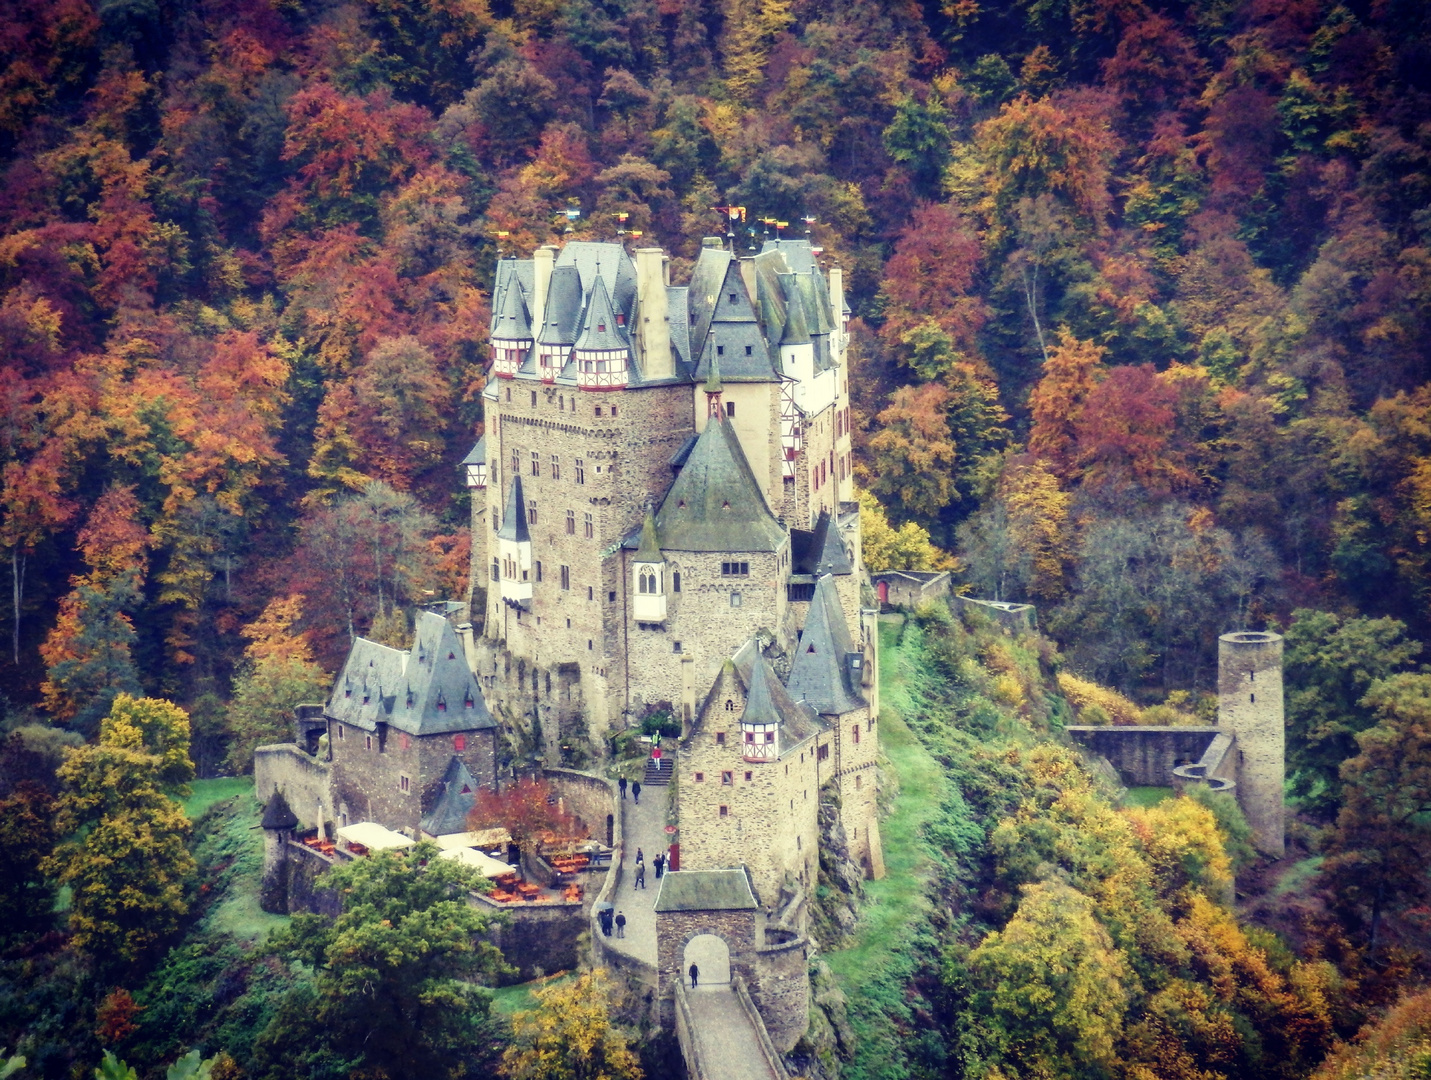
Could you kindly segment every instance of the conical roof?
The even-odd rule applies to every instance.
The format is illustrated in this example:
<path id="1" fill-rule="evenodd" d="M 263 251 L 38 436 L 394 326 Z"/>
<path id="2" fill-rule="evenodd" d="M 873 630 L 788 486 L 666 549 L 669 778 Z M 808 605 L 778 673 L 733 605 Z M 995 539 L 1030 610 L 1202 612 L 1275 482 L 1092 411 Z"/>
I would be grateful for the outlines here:
<path id="1" fill-rule="evenodd" d="M 518 542 L 530 542 L 530 536 L 527 525 L 520 473 L 514 476 L 510 486 L 504 512 L 503 520 L 497 534 L 500 539 Z"/>
<path id="2" fill-rule="evenodd" d="M 742 552 L 778 551 L 785 540 L 785 532 L 771 513 L 728 418 L 711 417 L 673 483 L 655 519 L 659 548 L 668 551 Z"/>
<path id="3" fill-rule="evenodd" d="M 575 340 L 579 325 L 582 297 L 580 276 L 575 266 L 558 266 L 553 270 L 548 287 L 546 306 L 539 342 L 548 345 L 571 345 Z"/>
<path id="4" fill-rule="evenodd" d="M 785 288 L 787 299 L 785 312 L 786 317 L 780 341 L 781 345 L 794 345 L 809 344 L 811 340 L 803 303 L 793 281 L 793 275 L 781 275 L 782 284 Z"/>
<path id="5" fill-rule="evenodd" d="M 422 830 L 431 836 L 443 836 L 467 831 L 469 815 L 475 804 L 479 784 L 462 761 L 454 755 L 451 759 L 443 778 L 441 793 L 430 811 L 420 822 Z"/>
<path id="6" fill-rule="evenodd" d="M 864 702 L 850 667 L 850 657 L 855 650 L 832 577 L 827 574 L 819 580 L 793 660 L 788 686 L 791 696 L 808 704 L 824 715 L 842 714 L 861 707 Z"/>
<path id="7" fill-rule="evenodd" d="M 493 339 L 524 341 L 531 341 L 533 334 L 524 298 L 514 277 L 502 291 L 497 312 L 494 318 L 491 335 Z"/>
<path id="8" fill-rule="evenodd" d="M 853 563 L 839 535 L 839 529 L 828 510 L 822 510 L 817 520 L 810 551 L 814 565 L 811 572 L 817 575 L 834 574 L 845 575 L 853 572 Z"/>
<path id="9" fill-rule="evenodd" d="M 779 724 L 782 718 L 777 710 L 773 697 L 771 686 L 776 680 L 763 656 L 758 656 L 753 666 L 743 715 L 741 720 L 742 724 Z"/>
<path id="10" fill-rule="evenodd" d="M 643 522 L 640 537 L 640 543 L 633 561 L 639 563 L 660 563 L 664 561 L 657 539 L 654 519 L 649 510 Z"/>
<path id="11" fill-rule="evenodd" d="M 295 829 L 300 824 L 296 816 L 289 806 L 283 794 L 275 787 L 273 794 L 268 802 L 261 820 L 261 827 L 266 830 L 282 831 Z"/>
<path id="12" fill-rule="evenodd" d="M 628 342 L 618 328 L 616 317 L 604 280 L 598 276 L 595 281 L 584 317 L 582 330 L 575 344 L 577 351 L 623 351 L 629 348 Z"/>

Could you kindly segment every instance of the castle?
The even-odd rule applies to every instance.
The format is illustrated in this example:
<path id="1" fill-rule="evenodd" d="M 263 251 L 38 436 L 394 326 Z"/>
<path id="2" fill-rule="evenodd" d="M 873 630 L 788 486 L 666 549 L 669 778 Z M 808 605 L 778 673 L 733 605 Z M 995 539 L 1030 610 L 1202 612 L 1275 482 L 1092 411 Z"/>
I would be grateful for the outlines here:
<path id="1" fill-rule="evenodd" d="M 300 708 L 296 743 L 259 748 L 255 772 L 260 792 L 283 791 L 272 807 L 274 858 L 317 859 L 290 835 L 297 829 L 374 823 L 413 838 L 462 833 L 476 788 L 499 785 L 509 769 L 543 767 L 596 835 L 613 828 L 606 780 L 560 768 L 603 761 L 613 736 L 658 713 L 681 724 L 676 756 L 679 871 L 737 874 L 756 911 L 750 955 L 780 955 L 790 971 L 760 983 L 761 962 L 744 969 L 757 1000 L 780 992 L 790 1003 L 777 1040 L 788 1046 L 803 1030 L 804 933 L 820 867 L 820 791 L 833 789 L 850 857 L 875 877 L 883 872 L 875 799 L 879 744 L 876 612 L 869 607 L 851 470 L 845 307 L 840 270 L 822 268 L 809 240 L 768 240 L 760 254 L 744 259 L 707 238 L 686 285 L 672 285 L 663 251 L 579 241 L 497 263 L 483 435 L 464 462 L 472 500 L 472 561 L 467 623 L 423 612 L 410 650 L 357 640 L 324 705 Z M 696 908 L 703 891 L 692 884 L 681 916 L 711 921 Z"/>

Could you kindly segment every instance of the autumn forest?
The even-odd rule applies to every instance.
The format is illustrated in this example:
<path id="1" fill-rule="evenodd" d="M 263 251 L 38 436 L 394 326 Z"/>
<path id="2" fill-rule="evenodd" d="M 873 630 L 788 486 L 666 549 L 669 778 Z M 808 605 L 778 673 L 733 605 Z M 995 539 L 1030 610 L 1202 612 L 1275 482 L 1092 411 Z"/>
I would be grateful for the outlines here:
<path id="1" fill-rule="evenodd" d="M 748 252 L 769 236 L 807 235 L 847 277 L 856 470 L 869 568 L 948 569 L 970 595 L 1037 604 L 1038 642 L 1009 646 L 925 611 L 900 638 L 891 668 L 944 674 L 902 691 L 914 736 L 948 775 L 924 840 L 938 869 L 929 887 L 952 912 L 916 924 L 931 963 L 894 968 L 850 1005 L 867 1047 L 898 1034 L 886 1066 L 841 1045 L 848 1077 L 1120 1077 L 1159 1080 L 1365 1075 L 1345 1041 L 1393 1010 L 1363 1045 L 1395 1077 L 1425 1075 L 1431 997 L 1407 997 L 1427 971 L 1431 776 L 1431 474 L 1431 5 L 1405 0 L 3 0 L 0 49 L 0 878 L 13 925 L 0 930 L 0 1049 L 25 1048 L 30 1076 L 90 1077 L 103 1051 L 125 1046 L 137 1074 L 111 1055 L 102 1078 L 293 1076 L 384 1078 L 406 1074 L 314 1034 L 304 1010 L 347 1024 L 339 969 L 284 967 L 315 955 L 318 928 L 294 928 L 210 1014 L 196 1005 L 246 953 L 195 898 L 243 863 L 240 825 L 178 811 L 193 779 L 242 776 L 257 744 L 285 736 L 292 704 L 321 698 L 355 634 L 405 646 L 417 607 L 467 593 L 470 507 L 458 464 L 480 434 L 494 262 L 549 242 L 591 238 L 663 245 L 683 283 L 706 235 Z M 1209 723 L 1219 634 L 1248 626 L 1287 634 L 1289 792 L 1301 878 L 1258 865 L 1226 807 L 1115 809 L 1057 747 L 1063 723 Z M 56 889 L 84 890 L 103 781 L 144 773 L 126 822 L 167 853 L 149 930 L 55 920 Z M 1130 988 L 1126 1012 L 1050 1016 L 998 998 L 1022 940 L 1084 950 L 1054 1000 L 1120 978 Z M 483 1007 L 431 1046 L 467 1055 L 452 1077 L 489 1075 L 512 1037 Z M 611 1076 L 661 1075 L 659 1048 L 621 1045 Z M 1235 869 L 1266 886 L 1235 919 L 1224 905 Z M 1050 877 L 1027 851 L 1076 868 Z"/>

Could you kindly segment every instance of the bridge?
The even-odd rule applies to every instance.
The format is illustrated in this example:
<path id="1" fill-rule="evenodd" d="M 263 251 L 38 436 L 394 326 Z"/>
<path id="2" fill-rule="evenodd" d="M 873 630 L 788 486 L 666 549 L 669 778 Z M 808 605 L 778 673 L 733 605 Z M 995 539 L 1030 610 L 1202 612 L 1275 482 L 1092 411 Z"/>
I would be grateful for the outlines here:
<path id="1" fill-rule="evenodd" d="M 804 942 L 787 931 L 762 931 L 763 918 L 743 870 L 684 872 L 656 880 L 653 859 L 666 849 L 667 787 L 647 785 L 639 807 L 630 797 L 622 802 L 614 879 L 604 899 L 626 917 L 625 936 L 605 938 L 595 929 L 597 958 L 654 985 L 662 1025 L 675 1030 L 691 1080 L 790 1080 L 766 1024 L 766 1015 L 779 1018 L 796 1039 L 805 1030 L 808 987 Z M 636 888 L 636 853 L 644 856 L 646 888 Z M 687 973 L 692 961 L 699 967 L 698 987 L 691 989 Z M 757 981 L 762 1001 L 758 1006 L 750 987 Z"/>

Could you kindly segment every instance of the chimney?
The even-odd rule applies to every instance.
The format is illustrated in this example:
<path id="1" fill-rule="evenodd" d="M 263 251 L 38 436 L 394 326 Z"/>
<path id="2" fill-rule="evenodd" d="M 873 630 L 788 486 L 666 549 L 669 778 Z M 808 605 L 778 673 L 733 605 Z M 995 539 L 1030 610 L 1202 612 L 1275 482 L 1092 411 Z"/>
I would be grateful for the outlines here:
<path id="1" fill-rule="evenodd" d="M 665 256 L 661 248 L 640 248 L 635 251 L 638 307 L 637 343 L 645 379 L 666 379 L 674 377 L 675 373 L 670 341 L 668 303 L 665 285 Z"/>
<path id="2" fill-rule="evenodd" d="M 545 321 L 545 307 L 557 249 L 549 244 L 536 249 L 533 256 L 534 268 L 534 291 L 532 315 L 532 327 L 535 339 L 540 339 L 542 328 Z"/>
<path id="3" fill-rule="evenodd" d="M 837 266 L 829 269 L 829 294 L 831 306 L 831 323 L 835 333 L 835 345 L 834 352 L 837 359 L 842 359 L 845 351 L 845 334 L 843 310 L 844 306 L 843 285 L 843 270 Z"/>

